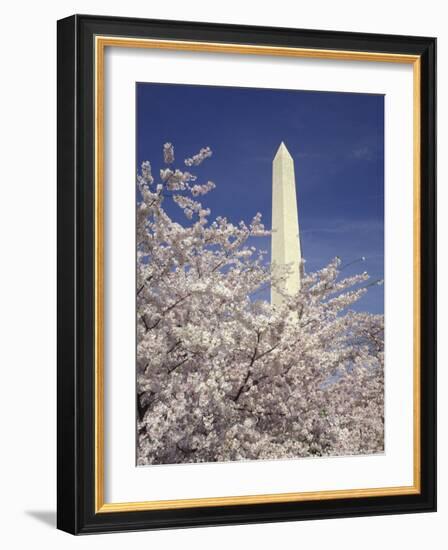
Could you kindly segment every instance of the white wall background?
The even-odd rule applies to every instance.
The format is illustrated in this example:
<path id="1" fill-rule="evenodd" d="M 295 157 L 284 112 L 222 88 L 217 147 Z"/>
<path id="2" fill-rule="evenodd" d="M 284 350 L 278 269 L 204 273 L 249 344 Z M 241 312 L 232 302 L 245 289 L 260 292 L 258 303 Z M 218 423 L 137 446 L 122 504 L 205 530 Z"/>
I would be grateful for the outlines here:
<path id="1" fill-rule="evenodd" d="M 40 548 L 115 548 L 134 545 L 156 548 L 259 548 L 286 547 L 359 549 L 363 550 L 400 547 L 412 550 L 426 546 L 437 549 L 446 547 L 448 512 L 448 448 L 447 437 L 448 401 L 439 399 L 439 513 L 427 514 L 168 531 L 75 538 L 55 530 L 56 324 L 56 176 L 56 20 L 75 13 L 112 15 L 384 33 L 437 36 L 439 40 L 439 152 L 447 150 L 448 40 L 444 2 L 429 0 L 423 3 L 413 0 L 362 2 L 355 0 L 300 2 L 296 0 L 278 0 L 274 3 L 234 0 L 213 3 L 200 0 L 173 0 L 159 3 L 109 0 L 35 2 L 18 0 L 3 5 L 0 39 L 1 64 L 0 109 L 1 160 L 0 165 L 0 246 L 1 253 L 0 286 L 1 449 L 0 458 L 0 541 L 5 548 L 25 548 L 29 545 Z M 443 236 L 448 234 L 447 158 L 441 153 L 439 160 L 439 271 L 442 275 L 448 269 L 448 255 Z M 439 328 L 439 387 L 442 393 L 448 382 L 447 359 L 444 336 L 448 328 L 446 318 L 441 318 Z M 439 311 L 443 312 L 448 306 L 447 286 L 440 274 Z"/>

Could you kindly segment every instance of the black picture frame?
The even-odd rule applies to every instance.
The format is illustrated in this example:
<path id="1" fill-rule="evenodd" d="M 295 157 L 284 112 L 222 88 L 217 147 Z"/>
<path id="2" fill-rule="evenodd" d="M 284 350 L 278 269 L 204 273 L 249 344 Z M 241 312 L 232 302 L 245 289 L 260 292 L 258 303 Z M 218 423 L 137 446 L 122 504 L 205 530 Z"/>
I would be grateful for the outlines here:
<path id="1" fill-rule="evenodd" d="M 436 38 L 261 27 L 77 15 L 58 21 L 58 128 L 58 385 L 57 414 L 58 456 L 57 527 L 73 534 L 184 527 L 239 524 L 436 511 L 436 505 L 436 142 Z M 95 509 L 95 344 L 94 340 L 95 278 L 95 207 L 95 147 L 94 40 L 97 35 L 206 42 L 396 54 L 419 56 L 421 76 L 420 99 L 420 141 L 421 145 L 420 174 L 421 258 L 420 369 L 420 452 L 421 466 L 420 492 L 416 494 L 360 497 L 322 500 L 151 510 L 118 511 L 97 513 Z"/>

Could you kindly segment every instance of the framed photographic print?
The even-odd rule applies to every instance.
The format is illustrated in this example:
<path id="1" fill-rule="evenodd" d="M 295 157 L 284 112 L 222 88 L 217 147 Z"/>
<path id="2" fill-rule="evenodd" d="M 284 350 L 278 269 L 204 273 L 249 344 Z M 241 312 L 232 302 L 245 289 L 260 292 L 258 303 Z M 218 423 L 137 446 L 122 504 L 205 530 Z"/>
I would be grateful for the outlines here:
<path id="1" fill-rule="evenodd" d="M 75 15 L 58 22 L 58 528 L 74 534 L 432 511 L 436 509 L 435 378 L 435 38 L 426 38 Z"/>

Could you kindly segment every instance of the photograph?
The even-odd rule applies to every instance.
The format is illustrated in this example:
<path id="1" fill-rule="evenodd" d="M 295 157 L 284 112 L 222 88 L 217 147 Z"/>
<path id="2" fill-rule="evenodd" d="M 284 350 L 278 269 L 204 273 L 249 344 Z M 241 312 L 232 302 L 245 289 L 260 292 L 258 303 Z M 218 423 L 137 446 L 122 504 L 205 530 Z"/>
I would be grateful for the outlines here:
<path id="1" fill-rule="evenodd" d="M 138 466 L 373 455 L 385 453 L 384 378 L 384 209 L 384 94 L 136 82 L 136 214 L 136 462 Z"/>

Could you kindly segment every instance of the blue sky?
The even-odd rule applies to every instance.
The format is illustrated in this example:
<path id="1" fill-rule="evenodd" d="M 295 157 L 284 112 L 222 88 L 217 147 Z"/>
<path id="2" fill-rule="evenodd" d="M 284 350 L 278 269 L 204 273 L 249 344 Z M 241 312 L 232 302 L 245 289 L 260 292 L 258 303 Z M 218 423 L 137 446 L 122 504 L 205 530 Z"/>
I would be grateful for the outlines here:
<path id="1" fill-rule="evenodd" d="M 383 95 L 223 87 L 137 83 L 137 164 L 149 159 L 156 175 L 162 166 L 162 145 L 168 141 L 173 143 L 179 168 L 185 158 L 198 152 L 201 147 L 210 146 L 214 155 L 194 170 L 200 184 L 211 179 L 218 187 L 203 198 L 203 203 L 212 210 L 212 217 L 225 216 L 235 222 L 240 220 L 249 221 L 256 212 L 262 212 L 265 227 L 271 228 L 272 160 L 280 143 L 284 141 L 294 159 L 300 228 L 306 271 L 313 271 L 324 266 L 337 255 L 346 265 L 363 256 L 365 261 L 352 264 L 343 271 L 346 275 L 366 270 L 374 281 L 384 277 L 384 99 Z M 353 309 L 383 314 L 384 308 L 384 286 L 373 286 Z M 270 243 L 267 238 L 259 241 L 259 247 L 269 251 Z"/>

